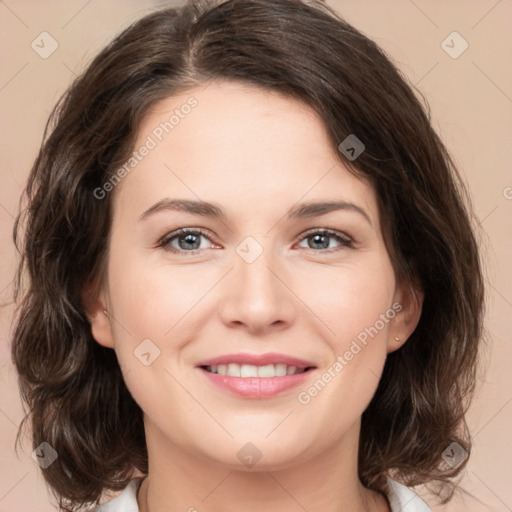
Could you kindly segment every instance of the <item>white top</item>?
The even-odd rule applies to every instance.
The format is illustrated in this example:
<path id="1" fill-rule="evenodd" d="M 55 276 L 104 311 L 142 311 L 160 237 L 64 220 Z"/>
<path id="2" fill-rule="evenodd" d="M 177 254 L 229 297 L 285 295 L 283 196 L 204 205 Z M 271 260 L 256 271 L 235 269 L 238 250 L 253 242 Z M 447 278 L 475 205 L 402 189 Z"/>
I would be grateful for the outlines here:
<path id="1" fill-rule="evenodd" d="M 391 512 L 431 512 L 431 508 L 413 491 L 408 487 L 393 480 L 389 477 L 387 477 L 390 492 L 387 496 L 390 503 Z M 108 502 L 96 508 L 93 512 L 139 512 L 137 501 L 137 490 L 142 478 L 137 478 L 130 481 L 130 482 L 121 494 Z"/>

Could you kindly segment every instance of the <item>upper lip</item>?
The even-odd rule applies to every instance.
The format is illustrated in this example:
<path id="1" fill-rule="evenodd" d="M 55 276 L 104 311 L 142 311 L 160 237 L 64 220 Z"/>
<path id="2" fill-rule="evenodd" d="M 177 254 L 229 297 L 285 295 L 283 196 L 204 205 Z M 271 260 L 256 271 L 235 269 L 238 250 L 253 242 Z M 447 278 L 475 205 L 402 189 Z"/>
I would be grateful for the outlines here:
<path id="1" fill-rule="evenodd" d="M 313 363 L 305 360 L 284 354 L 276 353 L 255 354 L 241 353 L 236 354 L 228 354 L 205 360 L 198 363 L 197 366 L 210 366 L 222 364 L 228 364 L 232 363 L 241 365 L 246 364 L 258 366 L 263 366 L 273 364 L 285 364 L 288 366 L 294 366 L 300 369 L 311 367 L 316 367 Z"/>

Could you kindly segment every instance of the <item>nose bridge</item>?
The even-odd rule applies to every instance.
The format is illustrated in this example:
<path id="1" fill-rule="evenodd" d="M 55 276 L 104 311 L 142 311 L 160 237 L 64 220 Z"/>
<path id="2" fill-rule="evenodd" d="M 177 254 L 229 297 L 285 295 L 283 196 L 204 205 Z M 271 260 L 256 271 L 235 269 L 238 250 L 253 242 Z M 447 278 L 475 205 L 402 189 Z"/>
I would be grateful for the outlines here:
<path id="1" fill-rule="evenodd" d="M 275 262 L 273 255 L 273 250 L 268 239 L 262 242 L 258 241 L 252 236 L 243 240 L 236 249 L 237 257 L 235 258 L 234 269 L 240 278 L 240 284 L 246 288 L 248 292 L 269 293 L 273 295 L 275 284 L 275 277 L 270 270 Z"/>
<path id="2" fill-rule="evenodd" d="M 243 323 L 251 330 L 260 330 L 271 325 L 291 322 L 293 314 L 293 307 L 291 293 L 283 283 L 284 277 L 278 278 L 280 265 L 275 256 L 269 238 L 265 238 L 265 247 L 263 238 L 257 240 L 254 236 L 247 237 L 236 247 L 228 292 L 225 296 L 222 311 L 224 321 L 228 323 Z"/>

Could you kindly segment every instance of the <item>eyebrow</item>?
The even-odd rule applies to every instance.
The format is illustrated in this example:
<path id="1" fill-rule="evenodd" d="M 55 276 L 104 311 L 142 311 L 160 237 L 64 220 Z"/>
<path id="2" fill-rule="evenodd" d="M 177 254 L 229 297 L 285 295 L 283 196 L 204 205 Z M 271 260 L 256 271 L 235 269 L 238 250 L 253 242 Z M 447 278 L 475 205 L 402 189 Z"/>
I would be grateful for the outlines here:
<path id="1" fill-rule="evenodd" d="M 166 198 L 156 203 L 141 214 L 139 220 L 144 220 L 158 212 L 165 211 L 178 211 L 213 218 L 225 219 L 226 216 L 222 209 L 211 203 L 202 201 Z M 303 203 L 290 208 L 285 215 L 288 219 L 301 218 L 309 218 L 324 215 L 334 211 L 345 210 L 357 212 L 365 218 L 369 224 L 373 227 L 371 220 L 368 214 L 364 209 L 357 205 L 343 200 L 338 201 L 318 202 Z"/>

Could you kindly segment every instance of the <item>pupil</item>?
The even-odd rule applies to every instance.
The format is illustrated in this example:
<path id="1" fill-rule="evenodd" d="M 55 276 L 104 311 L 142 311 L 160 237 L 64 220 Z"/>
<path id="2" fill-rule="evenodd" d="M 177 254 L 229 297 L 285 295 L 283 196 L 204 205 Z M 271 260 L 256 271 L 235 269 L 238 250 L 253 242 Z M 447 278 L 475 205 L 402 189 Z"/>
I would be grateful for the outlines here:
<path id="1" fill-rule="evenodd" d="M 200 238 L 195 235 L 191 234 L 187 234 L 184 238 L 185 242 L 185 246 L 188 243 L 194 244 L 194 239 L 196 243 L 194 247 L 192 247 L 193 249 L 198 248 L 197 244 L 197 240 Z M 185 247 L 182 246 L 181 248 L 190 248 L 190 245 L 189 245 Z"/>
<path id="2" fill-rule="evenodd" d="M 327 239 L 328 237 L 327 235 L 317 234 L 312 236 L 315 244 L 317 244 L 317 243 L 321 245 L 321 248 L 327 248 L 329 244 L 324 241 L 324 242 L 319 241 L 319 239 Z"/>

